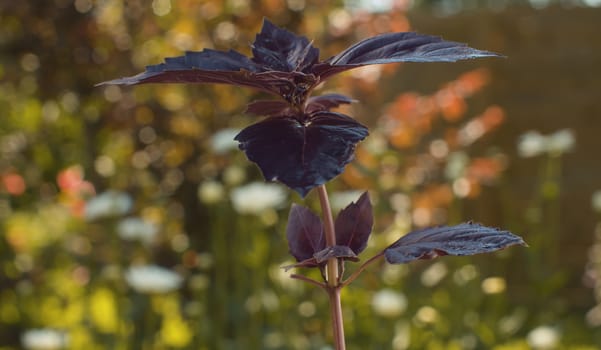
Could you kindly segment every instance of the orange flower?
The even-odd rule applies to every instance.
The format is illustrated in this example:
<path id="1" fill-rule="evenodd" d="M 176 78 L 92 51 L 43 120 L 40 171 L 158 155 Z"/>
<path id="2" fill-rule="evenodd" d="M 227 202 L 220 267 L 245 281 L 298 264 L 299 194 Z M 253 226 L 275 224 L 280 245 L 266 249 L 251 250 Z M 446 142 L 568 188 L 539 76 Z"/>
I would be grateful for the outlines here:
<path id="1" fill-rule="evenodd" d="M 13 172 L 2 174 L 1 179 L 2 186 L 7 193 L 14 196 L 19 196 L 23 194 L 26 189 L 26 185 L 25 181 L 22 176 Z"/>

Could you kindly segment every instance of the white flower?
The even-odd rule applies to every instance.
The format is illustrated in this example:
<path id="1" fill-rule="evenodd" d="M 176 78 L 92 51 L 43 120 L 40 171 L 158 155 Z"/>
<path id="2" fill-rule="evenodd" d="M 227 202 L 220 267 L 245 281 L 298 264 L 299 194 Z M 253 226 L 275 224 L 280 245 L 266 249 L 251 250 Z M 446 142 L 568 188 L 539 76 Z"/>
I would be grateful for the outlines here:
<path id="1" fill-rule="evenodd" d="M 599 190 L 593 193 L 591 201 L 593 209 L 598 212 L 601 213 L 601 190 Z"/>
<path id="2" fill-rule="evenodd" d="M 502 277 L 496 277 L 492 276 L 494 277 L 489 277 L 482 280 L 481 284 L 481 288 L 484 293 L 489 294 L 494 294 L 503 293 L 506 289 L 506 280 Z"/>
<path id="3" fill-rule="evenodd" d="M 383 134 L 374 130 L 374 131 L 366 141 L 364 147 L 368 150 L 370 154 L 376 155 L 380 155 L 388 150 L 388 142 L 386 136 Z"/>
<path id="4" fill-rule="evenodd" d="M 545 152 L 547 147 L 547 138 L 541 134 L 537 131 L 529 131 L 521 136 L 518 145 L 518 152 L 519 156 L 524 158 L 533 157 L 541 154 Z"/>
<path id="5" fill-rule="evenodd" d="M 445 176 L 449 179 L 455 180 L 459 178 L 463 175 L 468 164 L 470 160 L 468 155 L 464 152 L 454 152 L 449 154 L 445 169 Z"/>
<path id="6" fill-rule="evenodd" d="M 234 140 L 235 136 L 240 132 L 240 130 L 231 128 L 227 128 L 221 130 L 214 134 L 211 140 L 211 147 L 213 151 L 217 154 L 224 154 L 231 150 L 238 149 L 238 142 Z"/>
<path id="7" fill-rule="evenodd" d="M 197 193 L 198 197 L 203 203 L 208 204 L 214 204 L 220 202 L 223 198 L 225 193 L 225 189 L 221 183 L 216 181 L 210 180 L 211 181 L 206 181 L 201 184 L 198 188 L 198 192 Z"/>
<path id="8" fill-rule="evenodd" d="M 530 131 L 522 135 L 518 143 L 518 153 L 520 156 L 525 158 L 537 156 L 543 153 L 548 153 L 554 155 L 559 155 L 572 150 L 575 144 L 575 139 L 573 131 L 569 129 L 563 129 L 549 135 L 543 135 L 536 131 Z"/>
<path id="9" fill-rule="evenodd" d="M 535 349 L 552 349 L 556 348 L 559 343 L 559 335 L 558 331 L 554 328 L 549 326 L 539 326 L 528 333 L 527 341 L 530 346 Z"/>
<path id="10" fill-rule="evenodd" d="M 422 273 L 421 277 L 421 281 L 423 285 L 428 287 L 432 287 L 439 283 L 447 274 L 448 270 L 445 264 L 441 262 L 436 262 L 429 267 Z"/>
<path id="11" fill-rule="evenodd" d="M 547 137 L 547 152 L 554 154 L 561 154 L 572 150 L 575 144 L 575 137 L 573 131 L 569 129 L 564 129 L 556 132 L 548 136 Z"/>
<path id="12" fill-rule="evenodd" d="M 85 209 L 85 217 L 89 220 L 120 215 L 127 213 L 131 209 L 133 202 L 130 196 L 126 193 L 110 190 L 91 198 L 86 204 Z"/>
<path id="13" fill-rule="evenodd" d="M 144 243 L 148 244 L 153 242 L 159 231 L 159 228 L 154 224 L 148 221 L 135 217 L 129 217 L 131 218 L 126 218 L 120 221 L 117 227 L 118 234 L 122 239 L 127 240 L 139 240 Z"/>
<path id="14" fill-rule="evenodd" d="M 601 326 L 601 304 L 598 304 L 587 312 L 586 314 L 586 318 L 587 322 L 590 326 L 595 327 Z"/>
<path id="15" fill-rule="evenodd" d="M 241 214 L 260 214 L 268 209 L 280 207 L 286 201 L 286 191 L 279 185 L 259 182 L 255 182 L 250 184 L 236 188 L 231 192 L 230 196 L 234 209 Z"/>
<path id="16" fill-rule="evenodd" d="M 331 209 L 335 212 L 343 209 L 347 206 L 352 202 L 356 202 L 359 198 L 362 195 L 363 191 L 357 190 L 347 190 L 349 191 L 335 192 L 330 195 L 330 201 Z"/>
<path id="17" fill-rule="evenodd" d="M 381 316 L 388 317 L 394 317 L 398 316 L 404 312 L 407 306 L 407 299 L 402 293 L 394 291 L 390 289 L 382 289 L 373 295 L 372 300 L 372 305 L 374 312 Z"/>
<path id="18" fill-rule="evenodd" d="M 135 290 L 141 293 L 167 293 L 175 290 L 179 288 L 183 281 L 182 277 L 171 270 L 154 265 L 148 265 L 144 266 L 133 266 L 128 269 L 125 274 L 126 282 Z"/>
<path id="19" fill-rule="evenodd" d="M 390 196 L 389 201 L 392 208 L 398 213 L 407 213 L 411 207 L 411 200 L 409 196 L 403 193 L 395 193 Z"/>
<path id="20" fill-rule="evenodd" d="M 21 341 L 24 348 L 34 350 L 46 350 L 61 349 L 66 347 L 68 342 L 68 336 L 63 332 L 52 329 L 31 329 L 22 334 Z"/>
<path id="21" fill-rule="evenodd" d="M 415 320 L 422 323 L 428 324 L 432 324 L 436 322 L 439 318 L 439 314 L 437 310 L 433 307 L 429 306 L 426 305 L 419 308 L 416 313 L 414 319 Z"/>

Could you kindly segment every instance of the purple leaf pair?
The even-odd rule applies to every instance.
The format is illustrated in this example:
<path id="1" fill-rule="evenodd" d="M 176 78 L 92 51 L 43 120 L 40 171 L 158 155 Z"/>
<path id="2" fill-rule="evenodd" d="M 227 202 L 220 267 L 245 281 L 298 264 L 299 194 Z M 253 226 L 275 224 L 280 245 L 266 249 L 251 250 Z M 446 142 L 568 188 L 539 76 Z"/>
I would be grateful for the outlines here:
<path id="1" fill-rule="evenodd" d="M 220 83 L 249 87 L 281 97 L 283 101 L 257 101 L 248 105 L 248 112 L 269 117 L 245 129 L 236 138 L 248 158 L 259 166 L 266 180 L 279 180 L 304 196 L 314 187 L 325 183 L 341 173 L 353 157 L 355 145 L 368 135 L 367 128 L 349 117 L 329 110 L 352 100 L 342 95 L 327 95 L 311 98 L 310 94 L 316 86 L 331 76 L 360 66 L 401 62 L 447 62 L 473 58 L 500 56 L 492 52 L 477 50 L 460 43 L 445 41 L 439 37 L 408 32 L 383 34 L 360 41 L 337 55 L 323 61 L 319 61 L 319 52 L 305 36 L 299 36 L 277 26 L 265 19 L 260 33 L 256 35 L 250 58 L 236 51 L 219 51 L 208 49 L 198 52 L 186 52 L 183 56 L 166 58 L 164 63 L 146 67 L 146 71 L 137 75 L 109 81 L 100 84 L 112 84 L 129 85 L 149 83 Z"/>
<path id="2" fill-rule="evenodd" d="M 368 193 L 364 192 L 357 201 L 350 204 L 339 213 L 335 221 L 336 245 L 332 247 L 326 247 L 324 228 L 319 217 L 303 206 L 294 204 L 290 211 L 287 229 L 287 237 L 290 252 L 299 263 L 291 267 L 311 267 L 322 266 L 329 258 L 340 258 L 357 261 L 357 257 L 365 248 L 373 227 L 373 215 Z"/>

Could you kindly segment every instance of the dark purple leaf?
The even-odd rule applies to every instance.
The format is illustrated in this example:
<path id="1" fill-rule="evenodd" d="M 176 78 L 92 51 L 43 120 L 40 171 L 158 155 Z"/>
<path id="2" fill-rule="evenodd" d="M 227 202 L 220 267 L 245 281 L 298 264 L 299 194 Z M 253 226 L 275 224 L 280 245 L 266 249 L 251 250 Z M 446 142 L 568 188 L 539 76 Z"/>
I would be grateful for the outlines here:
<path id="1" fill-rule="evenodd" d="M 363 40 L 345 50 L 328 61 L 331 65 L 378 64 L 398 62 L 437 62 L 441 61 L 452 62 L 459 60 L 482 57 L 499 56 L 495 53 L 470 48 L 466 44 L 444 40 L 440 37 L 409 32 L 387 33 Z"/>
<path id="2" fill-rule="evenodd" d="M 320 111 L 327 111 L 333 108 L 335 108 L 343 104 L 349 104 L 355 101 L 354 100 L 346 96 L 339 94 L 326 94 L 318 96 L 310 97 L 307 101 L 306 109 L 307 113 L 312 113 Z"/>
<path id="3" fill-rule="evenodd" d="M 281 96 L 290 103 L 299 104 L 304 102 L 306 95 L 317 82 L 317 78 L 308 72 L 313 65 L 319 61 L 319 50 L 313 47 L 306 37 L 296 35 L 284 29 L 277 27 L 265 18 L 262 30 L 257 36 L 252 48 L 254 56 L 250 59 L 237 51 L 231 50 L 226 52 L 207 49 L 197 52 L 189 51 L 183 56 L 166 58 L 164 63 L 156 65 L 147 66 L 145 72 L 134 76 L 104 82 L 97 85 L 113 84 L 128 85 L 151 83 L 222 83 L 249 87 Z"/>
<path id="4" fill-rule="evenodd" d="M 286 101 L 280 100 L 259 100 L 251 102 L 247 106 L 247 113 L 263 116 L 270 116 L 293 115 L 294 111 L 290 104 Z M 307 114 L 314 114 L 321 111 L 328 111 L 343 104 L 349 104 L 355 101 L 354 100 L 346 96 L 339 94 L 327 94 L 323 95 L 312 97 L 307 100 L 305 110 Z"/>
<path id="5" fill-rule="evenodd" d="M 361 253 L 365 248 L 373 226 L 373 217 L 372 208 L 369 197 L 368 192 L 364 192 L 357 201 L 350 204 L 338 214 L 335 223 L 335 228 L 337 245 L 347 246 L 357 255 Z"/>
<path id="6" fill-rule="evenodd" d="M 252 46 L 253 56 L 252 60 L 264 70 L 268 70 L 287 72 L 295 71 L 309 73 L 309 69 L 319 60 L 319 49 L 313 47 L 311 43 L 306 37 L 298 35 L 276 26 L 268 20 L 264 19 L 262 30 L 256 37 L 255 41 Z"/>
<path id="7" fill-rule="evenodd" d="M 483 226 L 479 224 L 469 223 L 464 223 L 459 225 L 430 228 L 411 232 L 401 238 L 384 250 L 386 260 L 392 264 L 400 264 L 419 259 L 430 259 L 438 256 L 449 255 L 463 256 L 496 251 L 514 245 L 526 245 L 522 238 L 509 232 Z"/>
<path id="8" fill-rule="evenodd" d="M 396 33 L 388 33 L 365 39 L 353 45 L 337 55 L 324 62 L 314 66 L 313 73 L 320 76 L 322 80 L 332 75 L 346 70 L 365 65 L 404 62 L 452 62 L 460 60 L 484 57 L 499 57 L 496 53 L 469 48 L 466 44 L 444 40 L 440 37 L 409 32 L 400 32 Z"/>
<path id="9" fill-rule="evenodd" d="M 187 51 L 184 56 L 172 57 L 166 58 L 164 63 L 147 66 L 146 71 L 135 76 L 103 82 L 99 85 L 110 84 L 123 84 L 128 85 L 153 82 L 176 83 L 235 83 L 234 80 L 242 78 L 250 72 L 256 73 L 260 72 L 260 68 L 253 62 L 245 56 L 236 51 L 232 50 L 225 52 L 208 49 L 199 52 Z"/>
<path id="10" fill-rule="evenodd" d="M 97 85 L 130 85 L 152 83 L 209 83 L 228 84 L 253 88 L 284 97 L 302 96 L 305 91 L 297 91 L 298 82 L 304 82 L 310 86 L 315 77 L 298 72 L 282 72 L 276 71 L 256 72 L 245 70 L 212 70 L 198 67 L 193 65 L 182 68 L 182 63 L 188 55 L 205 53 L 207 49 L 201 52 L 189 52 L 184 56 L 173 58 L 167 58 L 165 63 L 147 67 L 146 71 L 137 75 L 104 82 Z M 236 51 L 231 51 L 223 54 L 228 54 Z M 169 63 L 174 61 L 178 63 Z"/>
<path id="11" fill-rule="evenodd" d="M 340 258 L 345 260 L 349 260 L 355 262 L 359 261 L 359 258 L 355 254 L 349 247 L 336 245 L 332 247 L 327 247 L 318 252 L 315 253 L 313 257 L 301 261 L 295 264 L 284 266 L 282 267 L 287 271 L 293 268 L 309 268 L 321 266 L 325 265 L 330 258 Z"/>
<path id="12" fill-rule="evenodd" d="M 347 260 L 355 261 L 355 262 L 360 260 L 355 253 L 347 246 L 335 245 L 337 246 L 328 247 L 314 254 L 314 257 L 317 264 L 321 264 L 332 258 L 341 258 Z"/>
<path id="13" fill-rule="evenodd" d="M 266 180 L 271 181 L 280 181 L 296 191 L 304 197 L 312 188 L 325 183 L 342 172 L 344 168 L 352 159 L 356 143 L 364 139 L 368 134 L 367 128 L 351 118 L 342 114 L 330 112 L 320 112 L 310 115 L 300 115 L 271 117 L 250 126 L 241 131 L 234 139 L 240 142 L 239 146 L 246 154 L 248 158 L 259 166 Z"/>
<path id="14" fill-rule="evenodd" d="M 290 253 L 295 257 L 298 263 L 308 259 L 312 259 L 315 253 L 325 249 L 325 238 L 321 221 L 318 216 L 314 214 L 308 209 L 299 205 L 293 204 L 290 211 L 286 231 Z"/>

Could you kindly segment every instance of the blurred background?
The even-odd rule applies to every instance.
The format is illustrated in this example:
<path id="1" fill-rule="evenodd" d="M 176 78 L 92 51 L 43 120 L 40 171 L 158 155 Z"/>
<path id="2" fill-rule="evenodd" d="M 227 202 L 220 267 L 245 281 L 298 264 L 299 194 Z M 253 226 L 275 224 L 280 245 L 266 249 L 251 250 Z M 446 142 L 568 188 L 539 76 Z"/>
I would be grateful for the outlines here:
<path id="1" fill-rule="evenodd" d="M 355 161 L 328 186 L 336 212 L 368 189 L 374 203 L 376 223 L 364 260 L 413 228 L 472 220 L 521 234 L 531 247 L 516 247 L 490 255 L 440 259 L 400 266 L 373 265 L 342 294 L 348 349 L 601 349 L 601 136 L 601 8 L 600 0 L 383 0 L 379 1 L 249 0 L 198 1 L 186 0 L 99 0 L 9 1 L 0 1 L 0 349 L 331 349 L 327 298 L 320 290 L 291 278 L 280 267 L 291 263 L 285 238 L 286 217 L 292 201 L 318 209 L 315 193 L 303 200 L 280 184 L 267 184 L 232 140 L 237 132 L 257 119 L 244 114 L 246 102 L 263 95 L 236 87 L 195 85 L 93 86 L 100 82 L 141 72 L 145 66 L 189 50 L 233 48 L 246 54 L 265 17 L 314 41 L 324 60 L 357 40 L 383 32 L 415 30 L 506 55 L 504 59 L 484 59 L 455 63 L 410 64 L 363 67 L 327 82 L 317 93 L 337 91 L 359 100 L 343 110 L 370 127 L 371 135 L 358 147 Z"/>

